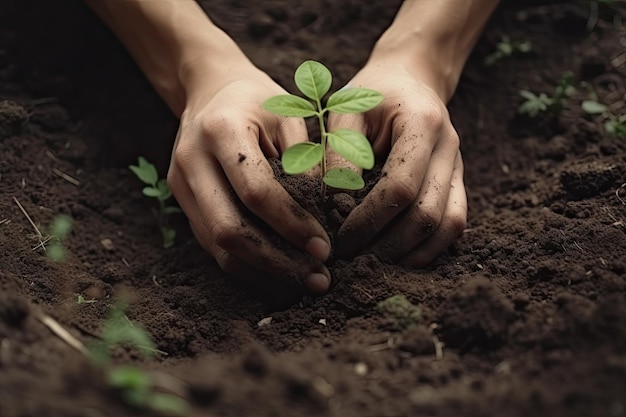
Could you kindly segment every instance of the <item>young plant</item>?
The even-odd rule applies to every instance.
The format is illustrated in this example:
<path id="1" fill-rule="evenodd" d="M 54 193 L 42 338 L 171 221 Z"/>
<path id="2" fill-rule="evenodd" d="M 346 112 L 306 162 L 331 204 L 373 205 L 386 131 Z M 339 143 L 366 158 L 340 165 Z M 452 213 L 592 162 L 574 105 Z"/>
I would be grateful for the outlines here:
<path id="1" fill-rule="evenodd" d="M 513 41 L 507 36 L 503 36 L 500 42 L 497 43 L 495 51 L 488 55 L 484 60 L 484 66 L 490 66 L 494 64 L 504 58 L 509 57 L 517 53 L 527 53 L 531 51 L 532 45 L 530 41 Z"/>
<path id="2" fill-rule="evenodd" d="M 609 134 L 617 137 L 626 138 L 626 114 L 622 115 L 615 115 L 610 111 L 609 107 L 594 100 L 586 100 L 582 102 L 581 108 L 589 115 L 601 115 L 604 122 L 604 129 Z"/>
<path id="3" fill-rule="evenodd" d="M 155 166 L 147 161 L 145 158 L 140 156 L 138 159 L 138 165 L 130 165 L 129 168 L 143 183 L 147 185 L 142 191 L 145 196 L 156 198 L 159 203 L 159 209 L 158 220 L 163 240 L 163 246 L 167 248 L 172 246 L 175 240 L 176 232 L 174 229 L 167 226 L 169 215 L 182 212 L 179 208 L 174 206 L 167 206 L 166 202 L 172 195 L 165 179 L 159 179 L 157 171 Z"/>
<path id="4" fill-rule="evenodd" d="M 519 114 L 527 114 L 531 117 L 535 117 L 540 113 L 548 112 L 559 115 L 565 106 L 567 99 L 576 91 L 572 84 L 574 76 L 570 73 L 564 73 L 557 85 L 552 96 L 542 93 L 538 95 L 527 90 L 521 90 L 519 93 L 525 100 L 518 109 Z"/>
<path id="5" fill-rule="evenodd" d="M 386 316 L 395 320 L 400 327 L 405 328 L 417 323 L 421 316 L 421 309 L 417 306 L 413 304 L 402 294 L 398 294 L 390 297 L 378 303 L 376 307 L 376 310 Z"/>
<path id="6" fill-rule="evenodd" d="M 332 76 L 329 70 L 319 62 L 308 60 L 301 64 L 295 71 L 294 79 L 297 87 L 308 99 L 290 94 L 274 96 L 263 102 L 262 107 L 270 112 L 287 117 L 317 117 L 321 135 L 320 143 L 305 142 L 296 144 L 286 149 L 281 158 L 284 171 L 291 175 L 301 174 L 318 165 L 321 165 L 322 185 L 322 199 L 326 198 L 326 185 L 339 189 L 356 190 L 363 188 L 365 184 L 361 176 L 350 168 L 334 168 L 327 171 L 326 152 L 328 146 L 357 167 L 370 170 L 374 164 L 374 154 L 369 140 L 362 133 L 348 129 L 340 129 L 328 132 L 325 123 L 325 117 L 328 112 L 343 113 L 360 113 L 373 109 L 383 100 L 383 96 L 374 90 L 363 88 L 343 88 L 330 95 L 324 107 L 322 100 L 331 87 Z"/>
<path id="7" fill-rule="evenodd" d="M 73 224 L 73 219 L 66 215 L 57 215 L 54 219 L 48 231 L 49 236 L 47 246 L 45 247 L 46 251 L 46 256 L 50 259 L 56 262 L 61 262 L 65 260 L 66 255 L 66 251 L 63 243 L 65 239 L 70 232 Z"/>
<path id="8" fill-rule="evenodd" d="M 168 415 L 183 416 L 188 414 L 188 404 L 182 399 L 176 396 L 156 391 L 153 381 L 149 374 L 134 366 L 118 366 L 110 367 L 110 352 L 114 347 L 126 344 L 131 345 L 140 350 L 146 357 L 152 357 L 157 350 L 148 332 L 142 327 L 130 321 L 124 312 L 126 306 L 122 303 L 113 306 L 105 323 L 102 332 L 101 340 L 90 347 L 90 355 L 93 363 L 106 373 L 107 383 L 119 393 L 123 401 L 128 405 L 139 410 L 147 410 Z"/>

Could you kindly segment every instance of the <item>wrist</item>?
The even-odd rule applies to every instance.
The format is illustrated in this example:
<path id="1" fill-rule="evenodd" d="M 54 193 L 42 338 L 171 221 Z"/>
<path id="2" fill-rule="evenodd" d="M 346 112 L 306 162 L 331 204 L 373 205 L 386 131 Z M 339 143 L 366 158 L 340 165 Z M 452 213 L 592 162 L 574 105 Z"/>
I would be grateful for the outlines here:
<path id="1" fill-rule="evenodd" d="M 371 62 L 383 65 L 399 65 L 435 91 L 444 102 L 448 101 L 456 88 L 463 67 L 487 19 L 497 4 L 499 0 L 439 0 L 435 2 L 428 0 L 404 1 L 392 24 L 379 39 L 370 58 Z"/>
<path id="2" fill-rule="evenodd" d="M 457 86 L 463 63 L 453 59 L 453 53 L 448 51 L 449 47 L 431 39 L 420 39 L 421 34 L 402 34 L 398 36 L 393 36 L 387 31 L 380 39 L 375 46 L 368 61 L 368 65 L 383 68 L 398 68 L 408 73 L 415 79 L 426 85 L 436 93 L 444 103 L 449 100 Z"/>

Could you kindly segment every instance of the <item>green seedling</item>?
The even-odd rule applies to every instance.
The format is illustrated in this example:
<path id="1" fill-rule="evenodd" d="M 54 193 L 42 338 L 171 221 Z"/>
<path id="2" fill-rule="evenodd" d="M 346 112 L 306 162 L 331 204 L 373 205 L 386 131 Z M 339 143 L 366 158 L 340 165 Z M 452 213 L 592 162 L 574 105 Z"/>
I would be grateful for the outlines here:
<path id="1" fill-rule="evenodd" d="M 607 133 L 614 136 L 622 138 L 626 138 L 626 114 L 620 115 L 615 115 L 610 111 L 609 107 L 594 100 L 584 100 L 581 106 L 586 113 L 593 116 L 597 115 L 601 115 L 602 119 L 604 122 L 604 128 Z"/>
<path id="2" fill-rule="evenodd" d="M 148 332 L 141 326 L 130 321 L 124 312 L 125 304 L 118 304 L 112 307 L 107 320 L 104 324 L 100 341 L 93 344 L 89 350 L 92 362 L 106 373 L 107 383 L 119 393 L 123 401 L 128 405 L 139 410 L 147 410 L 168 415 L 183 416 L 188 414 L 188 404 L 182 399 L 173 395 L 156 391 L 154 384 L 149 374 L 135 366 L 109 366 L 111 360 L 110 355 L 111 350 L 118 346 L 129 345 L 134 347 L 147 357 L 152 357 L 158 351 Z"/>
<path id="3" fill-rule="evenodd" d="M 186 401 L 174 395 L 155 391 L 153 382 L 148 374 L 139 368 L 130 366 L 120 366 L 112 369 L 109 373 L 107 379 L 109 385 L 120 392 L 123 400 L 130 406 L 140 410 L 149 410 L 171 416 L 186 416 L 189 412 L 189 407 Z"/>
<path id="4" fill-rule="evenodd" d="M 386 316 L 395 320 L 401 327 L 405 328 L 417 323 L 421 316 L 421 309 L 417 306 L 413 304 L 403 295 L 399 294 L 388 298 L 378 303 L 376 307 L 376 310 Z"/>
<path id="5" fill-rule="evenodd" d="M 362 133 L 348 129 L 340 129 L 328 132 L 325 123 L 325 117 L 328 112 L 343 113 L 361 113 L 373 109 L 384 99 L 379 92 L 365 88 L 343 88 L 330 95 L 324 107 L 321 101 L 329 90 L 332 83 L 332 76 L 329 70 L 321 63 L 309 60 L 301 64 L 295 71 L 294 79 L 297 87 L 308 99 L 290 94 L 274 96 L 263 102 L 262 107 L 270 112 L 287 117 L 317 117 L 321 135 L 320 143 L 305 142 L 296 144 L 286 149 L 281 158 L 284 171 L 291 175 L 301 174 L 317 166 L 321 166 L 322 186 L 322 200 L 326 195 L 326 186 L 340 189 L 355 190 L 363 188 L 365 184 L 360 174 L 349 168 L 334 168 L 327 171 L 326 160 L 327 145 L 358 168 L 371 169 L 374 165 L 374 154 L 369 140 Z"/>
<path id="6" fill-rule="evenodd" d="M 124 312 L 127 305 L 119 303 L 111 308 L 108 319 L 104 323 L 100 340 L 92 345 L 90 349 L 91 357 L 95 364 L 99 366 L 107 365 L 110 361 L 110 351 L 117 346 L 127 344 L 133 346 L 143 353 L 146 357 L 152 357 L 157 351 L 153 342 L 147 331 L 141 326 L 130 321 Z"/>
<path id="7" fill-rule="evenodd" d="M 496 45 L 496 49 L 484 59 L 484 66 L 490 66 L 504 58 L 509 57 L 517 53 L 529 53 L 532 49 L 532 43 L 529 41 L 513 41 L 507 36 L 503 36 L 501 40 Z"/>
<path id="8" fill-rule="evenodd" d="M 166 201 L 172 197 L 172 194 L 165 179 L 159 179 L 157 171 L 155 166 L 147 161 L 144 157 L 138 157 L 138 165 L 130 165 L 129 168 L 143 183 L 147 185 L 142 191 L 145 196 L 149 197 L 156 198 L 159 203 L 159 208 L 158 221 L 163 240 L 163 246 L 166 248 L 171 247 L 174 243 L 176 232 L 173 228 L 167 226 L 170 214 L 180 213 L 181 211 L 178 207 L 166 205 Z"/>
<path id="9" fill-rule="evenodd" d="M 66 257 L 66 250 L 64 246 L 64 241 L 71 231 L 73 223 L 73 219 L 66 215 L 57 215 L 54 219 L 48 230 L 49 236 L 46 248 L 46 256 L 50 259 L 56 262 L 63 262 Z"/>
<path id="10" fill-rule="evenodd" d="M 540 113 L 552 113 L 556 115 L 560 114 L 566 104 L 567 100 L 575 91 L 573 84 L 573 75 L 570 73 L 565 73 L 561 78 L 551 97 L 544 93 L 536 94 L 527 90 L 521 90 L 519 93 L 525 100 L 518 109 L 519 114 L 526 114 L 531 117 L 535 117 Z"/>
<path id="11" fill-rule="evenodd" d="M 97 300 L 95 299 L 88 300 L 84 298 L 85 297 L 81 294 L 79 294 L 78 293 L 76 302 L 78 305 L 85 304 L 92 304 L 97 302 Z"/>

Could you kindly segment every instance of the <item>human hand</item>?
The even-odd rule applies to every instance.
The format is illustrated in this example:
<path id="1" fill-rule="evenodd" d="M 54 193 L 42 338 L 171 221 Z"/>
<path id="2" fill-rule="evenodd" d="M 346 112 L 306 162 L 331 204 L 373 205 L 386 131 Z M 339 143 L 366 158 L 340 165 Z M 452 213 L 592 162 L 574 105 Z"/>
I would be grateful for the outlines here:
<path id="1" fill-rule="evenodd" d="M 245 61 L 217 76 L 202 75 L 202 71 L 197 71 L 197 76 L 187 78 L 192 80 L 174 147 L 168 175 L 168 184 L 188 218 L 198 241 L 213 256 L 224 271 L 254 279 L 264 275 L 303 285 L 317 294 L 325 292 L 330 284 L 330 273 L 323 264 L 330 254 L 330 240 L 321 225 L 306 211 L 298 205 L 276 179 L 267 157 L 277 157 L 289 146 L 309 139 L 303 119 L 278 117 L 262 109 L 260 104 L 269 97 L 287 93 L 266 74 Z M 274 230 L 298 250 L 287 253 L 276 245 L 276 239 L 271 238 Z M 259 227 L 259 219 L 269 227 Z"/>
<path id="2" fill-rule="evenodd" d="M 371 140 L 377 159 L 388 156 L 381 172 L 381 178 L 359 206 L 348 216 L 338 232 L 336 250 L 339 256 L 352 256 L 366 248 L 383 260 L 419 267 L 427 265 L 461 235 L 466 225 L 467 202 L 463 180 L 463 164 L 459 148 L 459 137 L 452 125 L 443 99 L 417 76 L 401 65 L 379 65 L 374 62 L 367 65 L 350 82 L 349 87 L 367 87 L 383 93 L 385 99 L 378 107 L 364 114 L 330 114 L 329 129 L 350 128 L 362 132 Z M 329 167 L 345 165 L 337 156 L 329 156 Z"/>

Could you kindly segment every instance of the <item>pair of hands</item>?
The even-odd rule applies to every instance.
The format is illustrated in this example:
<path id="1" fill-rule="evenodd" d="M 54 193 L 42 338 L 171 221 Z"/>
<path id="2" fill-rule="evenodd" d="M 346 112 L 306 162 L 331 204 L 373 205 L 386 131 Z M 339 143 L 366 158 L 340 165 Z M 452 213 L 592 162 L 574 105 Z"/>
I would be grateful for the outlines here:
<path id="1" fill-rule="evenodd" d="M 274 279 L 300 283 L 313 292 L 324 293 L 330 287 L 331 276 L 324 264 L 331 252 L 331 242 L 323 228 L 310 214 L 300 207 L 276 180 L 267 158 L 278 157 L 292 144 L 309 140 L 303 119 L 279 117 L 262 109 L 261 103 L 269 97 L 287 92 L 268 76 L 250 63 L 241 65 L 219 78 L 207 77 L 205 85 L 198 82 L 183 112 L 168 175 L 169 186 L 188 217 L 198 241 L 216 260 L 222 269 L 228 273 L 259 280 Z M 371 88 L 383 94 L 384 100 L 378 107 L 364 114 L 350 115 L 330 114 L 328 129 L 349 128 L 363 132 L 372 142 L 377 159 L 387 157 L 380 180 L 359 206 L 348 216 L 337 237 L 335 251 L 340 257 L 353 256 L 363 251 L 372 252 L 383 260 L 418 267 L 427 265 L 459 236 L 465 227 L 467 208 L 458 135 L 451 124 L 444 101 L 427 85 L 401 66 L 384 66 L 368 63 L 351 81 L 350 86 Z M 255 226 L 254 217 L 258 217 L 299 250 L 289 255 L 279 249 L 268 232 Z M 329 168 L 343 163 L 331 158 Z"/>

